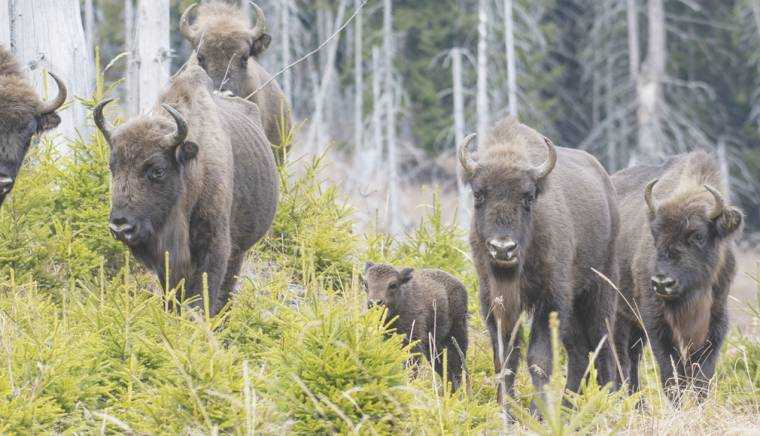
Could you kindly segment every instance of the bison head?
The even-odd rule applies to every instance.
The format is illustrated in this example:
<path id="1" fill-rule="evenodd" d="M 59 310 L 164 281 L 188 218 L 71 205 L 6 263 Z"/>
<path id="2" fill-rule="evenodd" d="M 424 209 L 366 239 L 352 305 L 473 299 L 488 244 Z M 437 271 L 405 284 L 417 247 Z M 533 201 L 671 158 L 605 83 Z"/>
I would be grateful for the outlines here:
<path id="1" fill-rule="evenodd" d="M 20 77 L 13 75 L 0 77 L 0 206 L 12 188 L 19 170 L 30 146 L 33 136 L 56 127 L 62 121 L 56 112 L 65 102 L 67 95 L 66 87 L 60 79 L 53 74 L 49 73 L 56 83 L 58 88 L 58 94 L 55 99 L 47 103 L 42 103 L 34 92 Z"/>
<path id="2" fill-rule="evenodd" d="M 109 227 L 114 237 L 131 247 L 140 246 L 149 240 L 167 222 L 171 212 L 176 206 L 184 189 L 182 173 L 198 154 L 198 145 L 187 140 L 188 126 L 182 115 L 169 105 L 162 105 L 172 118 L 172 123 L 162 117 L 142 117 L 116 129 L 112 134 L 107 127 L 103 115 L 103 108 L 112 100 L 106 100 L 98 105 L 94 112 L 95 122 L 111 147 L 109 164 L 112 180 L 112 200 Z"/>
<path id="3" fill-rule="evenodd" d="M 197 62 L 208 74 L 212 78 L 215 88 L 221 91 L 228 91 L 238 96 L 246 98 L 249 92 L 247 87 L 249 62 L 252 58 L 256 59 L 266 50 L 271 42 L 271 37 L 267 32 L 267 25 L 264 13 L 257 5 L 253 4 L 257 17 L 257 23 L 253 29 L 248 29 L 240 18 L 234 14 L 216 15 L 203 20 L 195 25 L 190 25 L 190 13 L 195 5 L 188 7 L 183 14 L 180 21 L 180 32 L 195 48 Z"/>
<path id="4" fill-rule="evenodd" d="M 726 205 L 721 192 L 706 184 L 703 191 L 693 191 L 677 195 L 657 205 L 653 197 L 653 189 L 658 180 L 654 180 L 646 186 L 644 195 L 648 210 L 650 228 L 656 253 L 652 263 L 651 289 L 656 296 L 664 300 L 676 300 L 689 295 L 709 290 L 714 278 L 722 265 L 723 243 L 738 231 L 743 221 L 742 212 L 736 208 Z"/>
<path id="5" fill-rule="evenodd" d="M 543 138 L 548 154 L 546 161 L 537 167 L 520 160 L 505 159 L 497 153 L 480 163 L 469 154 L 468 145 L 475 138 L 474 134 L 467 137 L 459 149 L 460 162 L 464 170 L 464 177 L 472 188 L 474 199 L 474 209 L 473 230 L 479 244 L 485 248 L 490 258 L 492 267 L 498 270 L 517 270 L 523 263 L 526 246 L 532 238 L 534 204 L 541 193 L 544 180 L 554 168 L 557 160 L 556 148 L 548 138 Z"/>
<path id="6" fill-rule="evenodd" d="M 368 296 L 368 306 L 371 307 L 378 305 L 385 306 L 392 309 L 396 307 L 402 292 L 401 287 L 411 280 L 413 272 L 412 268 L 405 268 L 400 271 L 389 265 L 367 262 L 365 266 L 364 281 L 364 286 Z"/>

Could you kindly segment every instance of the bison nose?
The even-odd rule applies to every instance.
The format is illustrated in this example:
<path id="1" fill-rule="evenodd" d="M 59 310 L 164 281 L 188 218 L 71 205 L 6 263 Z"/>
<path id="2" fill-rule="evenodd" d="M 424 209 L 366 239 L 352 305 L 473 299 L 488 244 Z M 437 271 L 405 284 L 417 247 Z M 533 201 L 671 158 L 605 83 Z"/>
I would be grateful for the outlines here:
<path id="1" fill-rule="evenodd" d="M 11 191 L 12 188 L 14 183 L 14 179 L 10 177 L 0 175 L 0 195 L 6 194 Z"/>
<path id="2" fill-rule="evenodd" d="M 109 228 L 114 238 L 125 242 L 129 242 L 133 240 L 136 234 L 137 226 L 132 221 L 125 217 L 112 217 L 109 224 Z"/>
<path id="3" fill-rule="evenodd" d="M 518 246 L 516 242 L 509 238 L 495 238 L 488 240 L 487 244 L 490 255 L 496 260 L 508 262 L 515 260 L 517 248 Z"/>
<path id="4" fill-rule="evenodd" d="M 651 282 L 653 290 L 658 294 L 665 296 L 670 296 L 674 295 L 676 282 L 673 278 L 660 274 L 651 277 Z"/>

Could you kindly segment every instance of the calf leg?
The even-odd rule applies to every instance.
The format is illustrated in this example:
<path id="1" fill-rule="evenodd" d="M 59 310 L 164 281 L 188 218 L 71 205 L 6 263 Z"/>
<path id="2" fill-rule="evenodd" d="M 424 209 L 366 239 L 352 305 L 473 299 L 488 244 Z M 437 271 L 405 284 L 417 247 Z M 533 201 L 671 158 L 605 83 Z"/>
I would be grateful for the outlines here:
<path id="1" fill-rule="evenodd" d="M 458 389 L 462 379 L 463 374 L 466 368 L 466 355 L 468 347 L 468 336 L 466 323 L 455 322 L 452 328 L 451 334 L 447 344 L 448 366 L 449 379 L 452 383 L 454 390 Z"/>

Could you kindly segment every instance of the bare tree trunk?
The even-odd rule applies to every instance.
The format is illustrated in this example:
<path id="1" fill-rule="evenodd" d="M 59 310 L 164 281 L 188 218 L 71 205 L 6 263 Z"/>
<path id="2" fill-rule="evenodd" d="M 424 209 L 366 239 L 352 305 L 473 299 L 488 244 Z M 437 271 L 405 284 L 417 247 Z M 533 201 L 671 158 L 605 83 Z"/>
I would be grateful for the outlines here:
<path id="1" fill-rule="evenodd" d="M 5 47 L 10 48 L 11 44 L 11 25 L 10 0 L 0 0 L 0 44 L 4 45 Z"/>
<path id="2" fill-rule="evenodd" d="M 464 103 L 462 77 L 462 48 L 455 48 L 451 50 L 452 62 L 453 105 L 455 141 L 454 150 L 454 155 L 457 156 L 457 149 L 464 140 L 465 134 L 465 128 Z M 469 224 L 468 201 L 468 195 L 465 183 L 463 177 L 461 165 L 455 164 L 456 170 L 458 201 L 458 220 L 461 226 L 466 228 Z"/>
<path id="3" fill-rule="evenodd" d="M 11 0 L 11 49 L 38 93 L 44 98 L 55 96 L 57 91 L 54 84 L 50 84 L 47 75 L 43 71 L 53 71 L 66 83 L 72 104 L 60 113 L 62 120 L 58 131 L 68 138 L 75 138 L 78 131 L 85 134 L 87 110 L 75 101 L 75 96 L 87 97 L 91 95 L 94 81 L 91 75 L 91 66 L 92 60 L 86 46 L 79 0 Z"/>
<path id="4" fill-rule="evenodd" d="M 629 64 L 630 76 L 635 85 L 638 79 L 640 64 L 639 45 L 638 22 L 638 17 L 637 0 L 627 0 L 627 28 L 628 36 L 629 58 Z"/>
<path id="5" fill-rule="evenodd" d="M 397 234 L 400 230 L 400 213 L 398 199 L 398 175 L 396 125 L 396 100 L 394 96 L 393 65 L 395 54 L 393 40 L 393 17 L 392 0 L 384 0 L 383 33 L 383 41 L 385 56 L 385 63 L 384 67 L 385 79 L 387 130 L 388 156 L 389 175 L 388 188 L 388 228 L 391 234 Z"/>
<path id="6" fill-rule="evenodd" d="M 139 0 L 136 21 L 137 56 L 139 60 L 138 103 L 141 112 L 151 109 L 168 83 L 170 62 L 170 0 Z"/>
<path id="7" fill-rule="evenodd" d="M 513 0 L 504 0 L 504 5 L 505 15 L 504 20 L 505 42 L 507 66 L 507 83 L 509 114 L 514 116 L 518 116 L 517 88 L 516 81 L 516 63 L 514 47 L 514 39 L 513 4 Z"/>
<path id="8" fill-rule="evenodd" d="M 477 75 L 477 132 L 480 144 L 485 139 L 489 124 L 488 99 L 488 64 L 488 55 L 487 51 L 488 47 L 487 43 L 488 35 L 488 0 L 479 0 L 478 19 L 479 17 L 478 34 Z"/>
<path id="9" fill-rule="evenodd" d="M 126 93 L 126 111 L 128 116 L 133 116 L 139 113 L 139 59 L 137 58 L 136 45 L 134 4 L 132 0 L 124 0 L 124 17 L 125 39 L 125 45 L 124 49 L 127 54 L 127 65 L 125 81 Z"/>
<path id="10" fill-rule="evenodd" d="M 95 53 L 94 52 L 94 38 L 95 24 L 94 13 L 93 0 L 85 0 L 84 4 L 85 26 L 85 38 L 87 47 L 91 54 Z"/>
<path id="11" fill-rule="evenodd" d="M 374 174 L 380 157 L 382 156 L 383 144 L 382 115 L 383 111 L 382 90 L 382 81 L 384 74 L 382 70 L 381 53 L 379 46 L 373 46 L 372 51 L 372 86 L 373 106 L 372 121 L 373 143 L 372 153 L 368 156 L 366 161 L 371 165 L 367 174 Z"/>
<path id="12" fill-rule="evenodd" d="M 363 73 L 363 52 L 362 48 L 363 30 L 363 19 L 361 11 L 355 18 L 354 31 L 354 76 L 355 90 L 354 113 L 354 151 L 355 155 L 354 166 L 354 170 L 363 169 L 361 163 L 364 150 L 363 139 L 363 108 L 364 104 L 363 97 L 364 90 Z M 361 5 L 361 0 L 354 0 L 354 9 L 358 11 Z"/>
<path id="13" fill-rule="evenodd" d="M 614 50 L 612 38 L 605 38 L 605 50 L 607 54 L 605 62 L 605 118 L 607 122 L 607 146 L 608 150 L 607 161 L 607 168 L 610 173 L 616 170 L 618 159 L 618 143 L 620 128 L 616 127 L 614 118 L 620 118 L 615 116 L 615 112 L 616 106 L 614 92 L 614 62 L 612 54 Z M 612 1 L 605 1 L 604 5 L 605 27 L 610 35 L 614 33 L 615 23 L 613 17 L 613 11 L 614 5 Z"/>
<path id="14" fill-rule="evenodd" d="M 661 118 L 664 106 L 663 83 L 665 77 L 666 57 L 666 39 L 665 18 L 663 0 L 648 0 L 648 38 L 647 57 L 640 76 L 637 87 L 638 107 L 639 137 L 638 144 L 640 152 L 643 158 L 651 158 L 659 156 L 663 151 L 660 143 L 661 133 Z"/>
<path id="15" fill-rule="evenodd" d="M 721 137 L 718 141 L 717 155 L 720 169 L 721 173 L 721 178 L 727 194 L 729 199 L 731 196 L 730 169 L 729 162 L 727 155 L 726 147 L 725 138 Z"/>
<path id="16" fill-rule="evenodd" d="M 291 4 L 290 0 L 282 0 L 281 7 L 281 45 L 282 63 L 284 69 L 291 61 L 290 34 L 291 30 Z M 288 69 L 283 74 L 282 79 L 283 89 L 288 103 L 292 108 L 292 74 L 290 69 Z"/>

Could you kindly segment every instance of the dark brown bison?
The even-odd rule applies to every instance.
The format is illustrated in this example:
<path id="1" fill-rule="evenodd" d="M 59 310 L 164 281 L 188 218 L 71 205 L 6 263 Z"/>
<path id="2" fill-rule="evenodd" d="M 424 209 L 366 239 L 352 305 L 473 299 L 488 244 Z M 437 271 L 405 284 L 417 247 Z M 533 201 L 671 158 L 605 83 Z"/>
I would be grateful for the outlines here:
<path id="1" fill-rule="evenodd" d="M 170 289 L 185 279 L 188 296 L 197 296 L 202 290 L 202 275 L 207 272 L 211 314 L 217 313 L 226 303 L 247 250 L 264 235 L 272 223 L 278 198 L 278 179 L 269 143 L 264 134 L 256 105 L 236 97 L 230 98 L 212 94 L 211 81 L 201 68 L 191 66 L 174 78 L 170 88 L 162 95 L 153 113 L 133 119 L 111 131 L 105 125 L 103 110 L 108 101 L 102 103 L 95 109 L 95 120 L 111 147 L 112 202 L 109 226 L 114 236 L 125 243 L 136 257 L 153 270 L 165 287 L 165 251 L 170 255 Z"/>
<path id="2" fill-rule="evenodd" d="M 735 270 L 733 240 L 739 233 L 743 218 L 739 210 L 726 204 L 723 182 L 715 159 L 707 153 L 700 151 L 674 157 L 659 166 L 638 166 L 618 172 L 612 178 L 617 191 L 623 221 L 618 246 L 618 257 L 621 267 L 620 288 L 626 300 L 619 303 L 615 342 L 621 362 L 623 377 L 632 392 L 638 391 L 638 364 L 648 336 L 658 363 L 662 385 L 675 402 L 685 387 L 692 385 L 703 396 L 713 374 L 720 348 L 728 328 L 727 299 Z"/>
<path id="3" fill-rule="evenodd" d="M 274 147 L 278 162 L 282 162 L 285 154 L 286 139 L 291 127 L 291 113 L 285 96 L 276 81 L 269 81 L 272 77 L 257 61 L 270 45 L 271 37 L 267 32 L 267 23 L 263 12 L 257 5 L 253 4 L 257 17 L 257 23 L 253 29 L 249 29 L 246 18 L 238 7 L 221 1 L 211 1 L 198 6 L 197 17 L 194 23 L 190 25 L 190 14 L 195 5 L 188 7 L 183 14 L 180 21 L 180 31 L 195 49 L 195 59 L 212 79 L 216 90 L 227 91 L 244 98 L 248 98 L 258 105 L 263 119 L 265 133 Z M 252 95 L 257 89 L 269 82 L 264 88 Z"/>
<path id="4" fill-rule="evenodd" d="M 61 120 L 56 111 L 66 102 L 67 90 L 61 80 L 52 73 L 49 73 L 58 86 L 58 94 L 55 99 L 47 103 L 43 103 L 30 85 L 26 82 L 16 61 L 5 47 L 0 46 L 0 206 L 12 189 L 17 175 L 29 148 L 34 135 L 57 127 Z"/>
<path id="5" fill-rule="evenodd" d="M 617 275 L 614 246 L 619 222 L 614 190 L 606 172 L 595 158 L 582 151 L 553 146 L 552 141 L 510 116 L 496 125 L 481 144 L 476 157 L 467 150 L 473 134 L 460 147 L 460 161 L 474 196 L 474 212 L 471 225 L 470 242 L 480 285 L 480 307 L 491 337 L 496 373 L 505 375 L 499 391 L 500 403 L 504 394 L 513 395 L 514 378 L 519 362 L 520 333 L 517 325 L 521 312 L 527 310 L 533 314 L 528 354 L 528 364 L 534 385 L 540 390 L 548 381 L 552 369 L 549 312 L 559 312 L 561 338 L 568 355 L 567 389 L 577 392 L 589 362 L 589 354 L 605 341 L 596 360 L 599 382 L 615 381 L 611 342 L 603 339 L 614 323 L 617 297 L 616 292 L 594 273 L 595 269 L 614 279 Z"/>
<path id="6" fill-rule="evenodd" d="M 415 351 L 433 362 L 436 372 L 443 377 L 442 351 L 447 349 L 448 377 L 455 391 L 461 383 L 464 366 L 462 356 L 466 356 L 468 345 L 467 320 L 467 293 L 463 285 L 451 275 L 439 270 L 403 268 L 401 271 L 390 265 L 367 263 L 365 267 L 365 285 L 370 306 L 381 305 L 387 308 L 387 315 L 389 320 L 396 318 L 393 325 L 397 333 L 404 335 L 406 344 L 416 341 Z"/>

